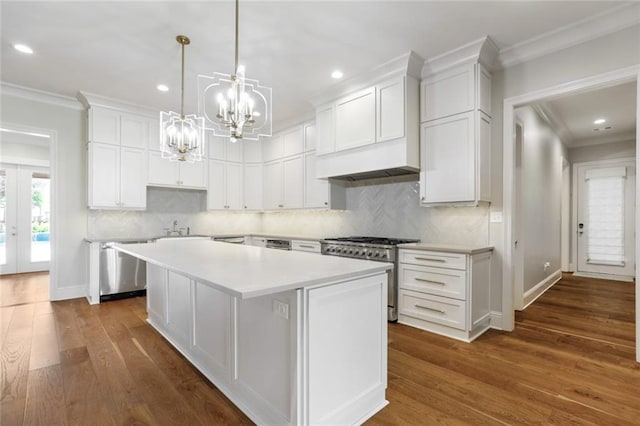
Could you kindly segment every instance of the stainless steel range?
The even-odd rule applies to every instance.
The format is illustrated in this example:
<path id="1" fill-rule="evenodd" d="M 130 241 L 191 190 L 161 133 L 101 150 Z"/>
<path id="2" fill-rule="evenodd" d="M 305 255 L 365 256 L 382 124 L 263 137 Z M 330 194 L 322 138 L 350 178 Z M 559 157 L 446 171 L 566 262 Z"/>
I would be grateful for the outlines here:
<path id="1" fill-rule="evenodd" d="M 397 252 L 397 245 L 407 243 L 419 242 L 419 240 L 413 239 L 400 239 L 376 237 L 348 237 L 344 238 L 330 238 L 326 239 L 321 242 L 321 254 L 393 263 L 393 270 L 389 271 L 388 296 L 388 321 L 397 321 L 397 301 L 398 297 L 397 282 L 398 257 Z"/>

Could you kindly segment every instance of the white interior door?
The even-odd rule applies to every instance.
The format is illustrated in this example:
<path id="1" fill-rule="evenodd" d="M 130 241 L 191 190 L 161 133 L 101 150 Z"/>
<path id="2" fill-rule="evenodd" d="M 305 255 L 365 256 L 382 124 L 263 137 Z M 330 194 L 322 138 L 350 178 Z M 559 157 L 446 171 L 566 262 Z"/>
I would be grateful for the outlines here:
<path id="1" fill-rule="evenodd" d="M 635 165 L 631 162 L 620 162 L 615 164 L 578 166 L 577 235 L 578 266 L 577 270 L 581 272 L 632 277 L 635 273 Z"/>
<path id="2" fill-rule="evenodd" d="M 7 274 L 49 270 L 49 265 L 51 248 L 50 241 L 50 178 L 48 168 L 18 165 L 2 165 L 0 168 L 3 190 L 0 190 L 0 207 L 3 211 L 0 233 L 2 242 L 0 246 L 0 273 Z"/>

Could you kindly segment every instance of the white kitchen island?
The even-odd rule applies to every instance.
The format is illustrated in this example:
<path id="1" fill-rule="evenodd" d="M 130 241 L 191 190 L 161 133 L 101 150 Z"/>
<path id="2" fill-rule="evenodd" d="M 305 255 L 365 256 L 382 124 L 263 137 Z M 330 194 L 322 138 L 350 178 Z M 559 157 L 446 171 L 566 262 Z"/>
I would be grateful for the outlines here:
<path id="1" fill-rule="evenodd" d="M 201 240 L 175 241 L 117 246 L 119 250 L 147 261 L 147 300 L 148 322 L 157 330 L 249 417 L 258 424 L 280 425 L 333 424 L 360 424 L 386 405 L 385 392 L 387 380 L 387 271 L 392 268 L 391 264 Z"/>

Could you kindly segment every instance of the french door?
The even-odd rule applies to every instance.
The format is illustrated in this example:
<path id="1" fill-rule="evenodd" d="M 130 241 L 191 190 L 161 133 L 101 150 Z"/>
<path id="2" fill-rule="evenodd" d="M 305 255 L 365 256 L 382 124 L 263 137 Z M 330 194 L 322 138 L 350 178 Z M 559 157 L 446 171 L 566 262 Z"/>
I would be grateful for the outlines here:
<path id="1" fill-rule="evenodd" d="M 635 275 L 635 164 L 631 161 L 599 165 L 578 165 L 577 181 L 578 185 L 577 237 L 578 271 L 583 272 L 631 277 Z"/>
<path id="2" fill-rule="evenodd" d="M 0 164 L 0 274 L 7 274 L 40 271 L 49 270 L 50 254 L 50 178 L 48 168 L 29 166 L 5 164 Z"/>

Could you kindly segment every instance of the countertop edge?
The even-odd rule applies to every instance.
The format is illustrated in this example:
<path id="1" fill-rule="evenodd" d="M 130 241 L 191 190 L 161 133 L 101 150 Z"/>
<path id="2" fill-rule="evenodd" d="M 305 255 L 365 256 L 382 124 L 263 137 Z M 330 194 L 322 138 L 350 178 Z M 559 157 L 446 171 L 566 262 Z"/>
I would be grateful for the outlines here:
<path id="1" fill-rule="evenodd" d="M 486 252 L 490 252 L 494 250 L 494 246 L 480 246 L 476 247 L 472 246 L 466 246 L 449 244 L 429 243 L 410 243 L 408 244 L 402 244 L 398 245 L 398 249 L 408 249 L 426 251 L 436 251 L 454 253 L 467 254 L 471 255 L 480 254 Z"/>

